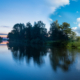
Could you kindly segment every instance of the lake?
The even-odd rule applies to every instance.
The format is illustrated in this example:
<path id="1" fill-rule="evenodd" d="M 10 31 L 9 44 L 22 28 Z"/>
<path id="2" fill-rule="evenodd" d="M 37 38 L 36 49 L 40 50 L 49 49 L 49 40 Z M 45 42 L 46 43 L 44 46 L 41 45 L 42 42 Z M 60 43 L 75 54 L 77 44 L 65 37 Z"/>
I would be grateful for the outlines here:
<path id="1" fill-rule="evenodd" d="M 29 45 L 12 43 L 2 42 L 0 45 L 0 80 L 80 80 L 80 50 L 74 49 L 69 49 L 58 47 L 51 47 L 39 45 Z"/>

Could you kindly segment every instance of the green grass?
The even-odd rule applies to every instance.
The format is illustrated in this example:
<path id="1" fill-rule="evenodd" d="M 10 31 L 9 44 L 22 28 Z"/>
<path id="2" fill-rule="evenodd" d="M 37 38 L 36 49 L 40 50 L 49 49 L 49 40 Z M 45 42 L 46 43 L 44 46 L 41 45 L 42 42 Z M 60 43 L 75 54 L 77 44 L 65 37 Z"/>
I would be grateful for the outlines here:
<path id="1" fill-rule="evenodd" d="M 80 42 L 78 41 L 72 41 L 74 42 L 70 41 L 68 42 L 58 41 L 48 41 L 47 40 L 46 45 L 51 46 L 49 45 L 54 45 L 54 42 L 56 44 L 60 44 L 61 42 L 61 45 L 66 45 L 68 49 L 69 48 L 75 48 L 80 49 Z"/>
<path id="2" fill-rule="evenodd" d="M 76 47 L 79 49 L 80 49 L 80 47 Z"/>
<path id="3" fill-rule="evenodd" d="M 79 42 L 76 41 L 74 42 L 69 42 L 67 45 L 67 47 L 71 48 L 69 47 L 76 48 L 80 49 L 80 42 L 78 41 Z"/>

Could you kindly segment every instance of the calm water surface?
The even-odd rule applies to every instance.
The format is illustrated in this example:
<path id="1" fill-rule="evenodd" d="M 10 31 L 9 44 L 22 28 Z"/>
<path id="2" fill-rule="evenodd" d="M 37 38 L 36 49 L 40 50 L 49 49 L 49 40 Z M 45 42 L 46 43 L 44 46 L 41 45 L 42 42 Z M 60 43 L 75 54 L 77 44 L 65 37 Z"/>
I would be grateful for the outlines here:
<path id="1" fill-rule="evenodd" d="M 80 50 L 71 49 L 69 50 L 65 48 L 58 48 L 54 47 L 50 48 L 52 47 L 40 46 L 36 45 L 26 46 L 21 44 L 9 43 L 6 44 L 4 41 L 1 45 L 0 43 L 0 80 L 80 80 Z"/>

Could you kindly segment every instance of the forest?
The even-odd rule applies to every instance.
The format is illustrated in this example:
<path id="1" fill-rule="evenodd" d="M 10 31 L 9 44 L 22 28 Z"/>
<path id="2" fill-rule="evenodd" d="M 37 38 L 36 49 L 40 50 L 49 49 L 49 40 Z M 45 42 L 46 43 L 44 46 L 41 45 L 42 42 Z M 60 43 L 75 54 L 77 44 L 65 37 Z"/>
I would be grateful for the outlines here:
<path id="1" fill-rule="evenodd" d="M 76 40 L 80 40 L 79 39 L 79 37 L 76 39 L 76 33 L 72 31 L 72 30 L 69 23 L 65 22 L 62 23 L 62 25 L 59 24 L 57 20 L 53 22 L 50 24 L 49 32 L 47 29 L 45 26 L 46 26 L 45 23 L 41 22 L 43 21 L 34 22 L 34 25 L 33 25 L 29 22 L 25 25 L 21 23 L 18 23 L 13 26 L 13 31 L 12 29 L 10 33 L 9 31 L 7 38 L 10 40 L 8 41 L 14 41 L 18 42 L 22 41 L 27 43 L 30 44 L 43 44 L 47 43 L 48 44 L 52 44 L 54 42 L 66 42 L 64 41 L 68 42 L 66 41 L 72 41 L 72 42 Z"/>

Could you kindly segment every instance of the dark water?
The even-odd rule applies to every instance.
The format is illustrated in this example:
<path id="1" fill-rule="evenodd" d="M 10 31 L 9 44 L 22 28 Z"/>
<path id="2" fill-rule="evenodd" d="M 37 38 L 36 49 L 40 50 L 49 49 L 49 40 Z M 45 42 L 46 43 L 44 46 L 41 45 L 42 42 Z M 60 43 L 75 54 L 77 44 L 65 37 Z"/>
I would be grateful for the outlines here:
<path id="1" fill-rule="evenodd" d="M 80 50 L 70 49 L 63 48 L 51 47 L 41 46 L 35 45 L 27 46 L 24 44 L 23 46 L 22 44 L 8 43 L 7 45 L 3 42 L 4 43 L 0 44 L 0 80 L 80 80 Z"/>

